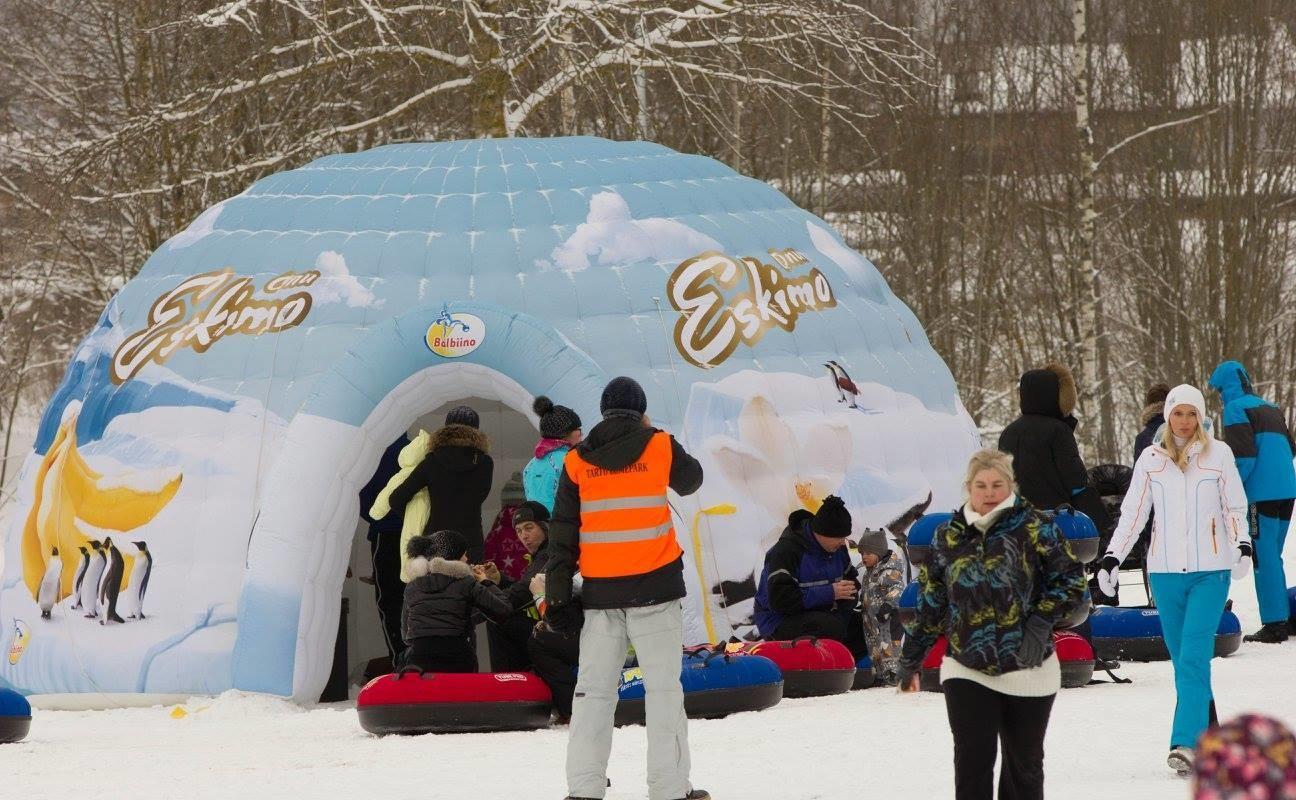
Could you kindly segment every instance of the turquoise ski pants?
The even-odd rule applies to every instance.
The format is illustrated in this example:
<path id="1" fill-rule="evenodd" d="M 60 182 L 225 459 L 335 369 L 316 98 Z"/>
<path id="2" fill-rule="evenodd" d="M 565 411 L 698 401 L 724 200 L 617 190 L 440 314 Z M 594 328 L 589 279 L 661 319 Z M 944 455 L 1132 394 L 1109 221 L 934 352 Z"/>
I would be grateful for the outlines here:
<path id="1" fill-rule="evenodd" d="M 1169 746 L 1194 748 L 1198 738 L 1208 726 L 1209 710 L 1213 697 L 1211 686 L 1211 661 L 1214 651 L 1214 642 L 1228 595 L 1230 570 L 1181 573 L 1153 573 L 1149 575 L 1153 595 L 1159 614 L 1165 641 L 1172 660 L 1177 698 Z"/>

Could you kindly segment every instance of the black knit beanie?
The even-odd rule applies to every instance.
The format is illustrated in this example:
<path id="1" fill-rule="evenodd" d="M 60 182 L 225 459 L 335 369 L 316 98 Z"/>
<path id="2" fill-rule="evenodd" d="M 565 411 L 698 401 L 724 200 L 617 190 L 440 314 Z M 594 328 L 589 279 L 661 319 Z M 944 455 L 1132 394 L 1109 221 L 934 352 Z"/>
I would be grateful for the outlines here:
<path id="1" fill-rule="evenodd" d="M 540 432 L 543 437 L 554 439 L 563 439 L 576 430 L 582 428 L 581 418 L 570 408 L 555 404 L 547 397 L 541 396 L 536 398 L 533 404 L 533 410 L 540 418 Z"/>
<path id="2" fill-rule="evenodd" d="M 846 538 L 851 532 L 851 516 L 844 503 L 838 496 L 829 495 L 823 502 L 819 510 L 814 516 L 812 527 L 813 532 L 829 538 Z"/>
<path id="3" fill-rule="evenodd" d="M 544 505 L 536 501 L 528 500 L 517 507 L 514 513 L 513 522 L 515 526 L 523 522 L 534 522 L 546 527 L 550 520 L 550 513 Z"/>
<path id="4" fill-rule="evenodd" d="M 613 379 L 605 388 L 602 394 L 600 405 L 600 411 L 605 415 L 610 411 L 629 411 L 641 414 L 647 413 L 647 401 L 645 392 L 638 382 L 629 377 L 622 376 Z"/>
<path id="5" fill-rule="evenodd" d="M 446 417 L 445 424 L 450 425 L 454 424 L 463 425 L 476 429 L 480 427 L 480 421 L 479 416 L 476 411 L 465 405 L 460 405 L 450 410 Z"/>
<path id="6" fill-rule="evenodd" d="M 467 542 L 459 532 L 447 529 L 437 531 L 429 535 L 423 535 L 412 537 L 407 544 L 407 557 L 412 558 L 422 557 L 430 560 L 438 557 L 448 561 L 458 561 L 467 551 Z"/>

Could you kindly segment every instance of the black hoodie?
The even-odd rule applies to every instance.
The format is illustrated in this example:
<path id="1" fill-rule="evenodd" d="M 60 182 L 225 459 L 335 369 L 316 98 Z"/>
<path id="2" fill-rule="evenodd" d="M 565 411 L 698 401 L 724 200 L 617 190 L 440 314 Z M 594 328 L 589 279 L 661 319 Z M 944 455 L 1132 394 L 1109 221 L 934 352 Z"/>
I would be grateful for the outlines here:
<path id="1" fill-rule="evenodd" d="M 578 486 L 571 481 L 564 470 L 560 477 L 549 534 L 549 556 L 546 568 L 546 600 L 552 607 L 570 603 L 572 595 L 572 575 L 578 569 L 579 551 L 580 499 Z M 581 599 L 584 609 L 601 609 L 645 607 L 683 598 L 686 593 L 681 559 L 646 573 L 615 578 L 584 578 Z M 629 416 L 611 416 L 597 424 L 577 449 L 581 457 L 596 466 L 611 470 L 621 470 L 638 461 L 657 430 L 643 425 L 640 418 Z M 692 494 L 701 486 L 704 474 L 700 464 L 671 437 L 672 457 L 668 486 L 681 496 Z"/>
<path id="2" fill-rule="evenodd" d="M 431 511 L 425 530 L 426 535 L 445 529 L 459 531 L 467 541 L 469 559 L 478 564 L 483 558 L 484 538 L 482 528 L 481 509 L 490 492 L 493 472 L 493 461 L 487 453 L 489 440 L 481 431 L 465 425 L 451 424 L 439 430 L 432 436 L 428 454 L 405 480 L 390 495 L 391 509 L 403 509 L 418 491 L 425 488 L 429 491 Z"/>
<path id="3" fill-rule="evenodd" d="M 1062 382 L 1054 371 L 1047 369 L 1027 371 L 1021 378 L 1019 389 L 1022 415 L 1006 427 L 999 438 L 998 450 L 1011 454 L 1019 492 L 1036 508 L 1049 509 L 1070 505 L 1091 517 L 1101 532 L 1110 526 L 1110 519 L 1097 493 L 1088 487 L 1088 475 L 1074 436 L 1075 418 L 1063 412 L 1060 399 Z"/>

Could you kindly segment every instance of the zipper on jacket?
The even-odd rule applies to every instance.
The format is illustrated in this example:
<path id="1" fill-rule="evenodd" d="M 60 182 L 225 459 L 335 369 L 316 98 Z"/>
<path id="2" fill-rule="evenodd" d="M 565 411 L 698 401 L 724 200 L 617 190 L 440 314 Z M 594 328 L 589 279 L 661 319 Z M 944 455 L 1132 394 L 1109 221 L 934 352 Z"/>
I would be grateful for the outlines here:
<path id="1" fill-rule="evenodd" d="M 1212 546 L 1214 554 L 1218 555 L 1218 550 L 1216 532 L 1216 521 L 1214 517 L 1211 518 L 1211 530 Z"/>

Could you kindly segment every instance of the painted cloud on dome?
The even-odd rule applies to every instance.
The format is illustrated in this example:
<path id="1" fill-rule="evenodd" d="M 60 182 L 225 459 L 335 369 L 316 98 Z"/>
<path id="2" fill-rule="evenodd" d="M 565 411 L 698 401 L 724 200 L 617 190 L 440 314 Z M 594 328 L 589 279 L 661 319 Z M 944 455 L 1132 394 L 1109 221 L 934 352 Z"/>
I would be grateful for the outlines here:
<path id="1" fill-rule="evenodd" d="M 586 221 L 578 225 L 572 235 L 553 250 L 549 260 L 537 260 L 537 267 L 554 268 L 575 272 L 587 269 L 593 264 L 614 265 L 635 262 L 649 258 L 656 261 L 678 261 L 704 251 L 724 249 L 714 239 L 678 221 L 657 217 L 634 220 L 627 201 L 616 192 L 604 191 L 592 195 Z"/>
<path id="2" fill-rule="evenodd" d="M 320 253 L 315 262 L 315 269 L 321 273 L 320 279 L 312 286 L 311 293 L 316 303 L 345 303 L 348 307 L 367 308 L 382 308 L 383 301 L 377 299 L 372 291 L 364 286 L 350 273 L 344 255 L 335 251 L 327 250 Z"/>

